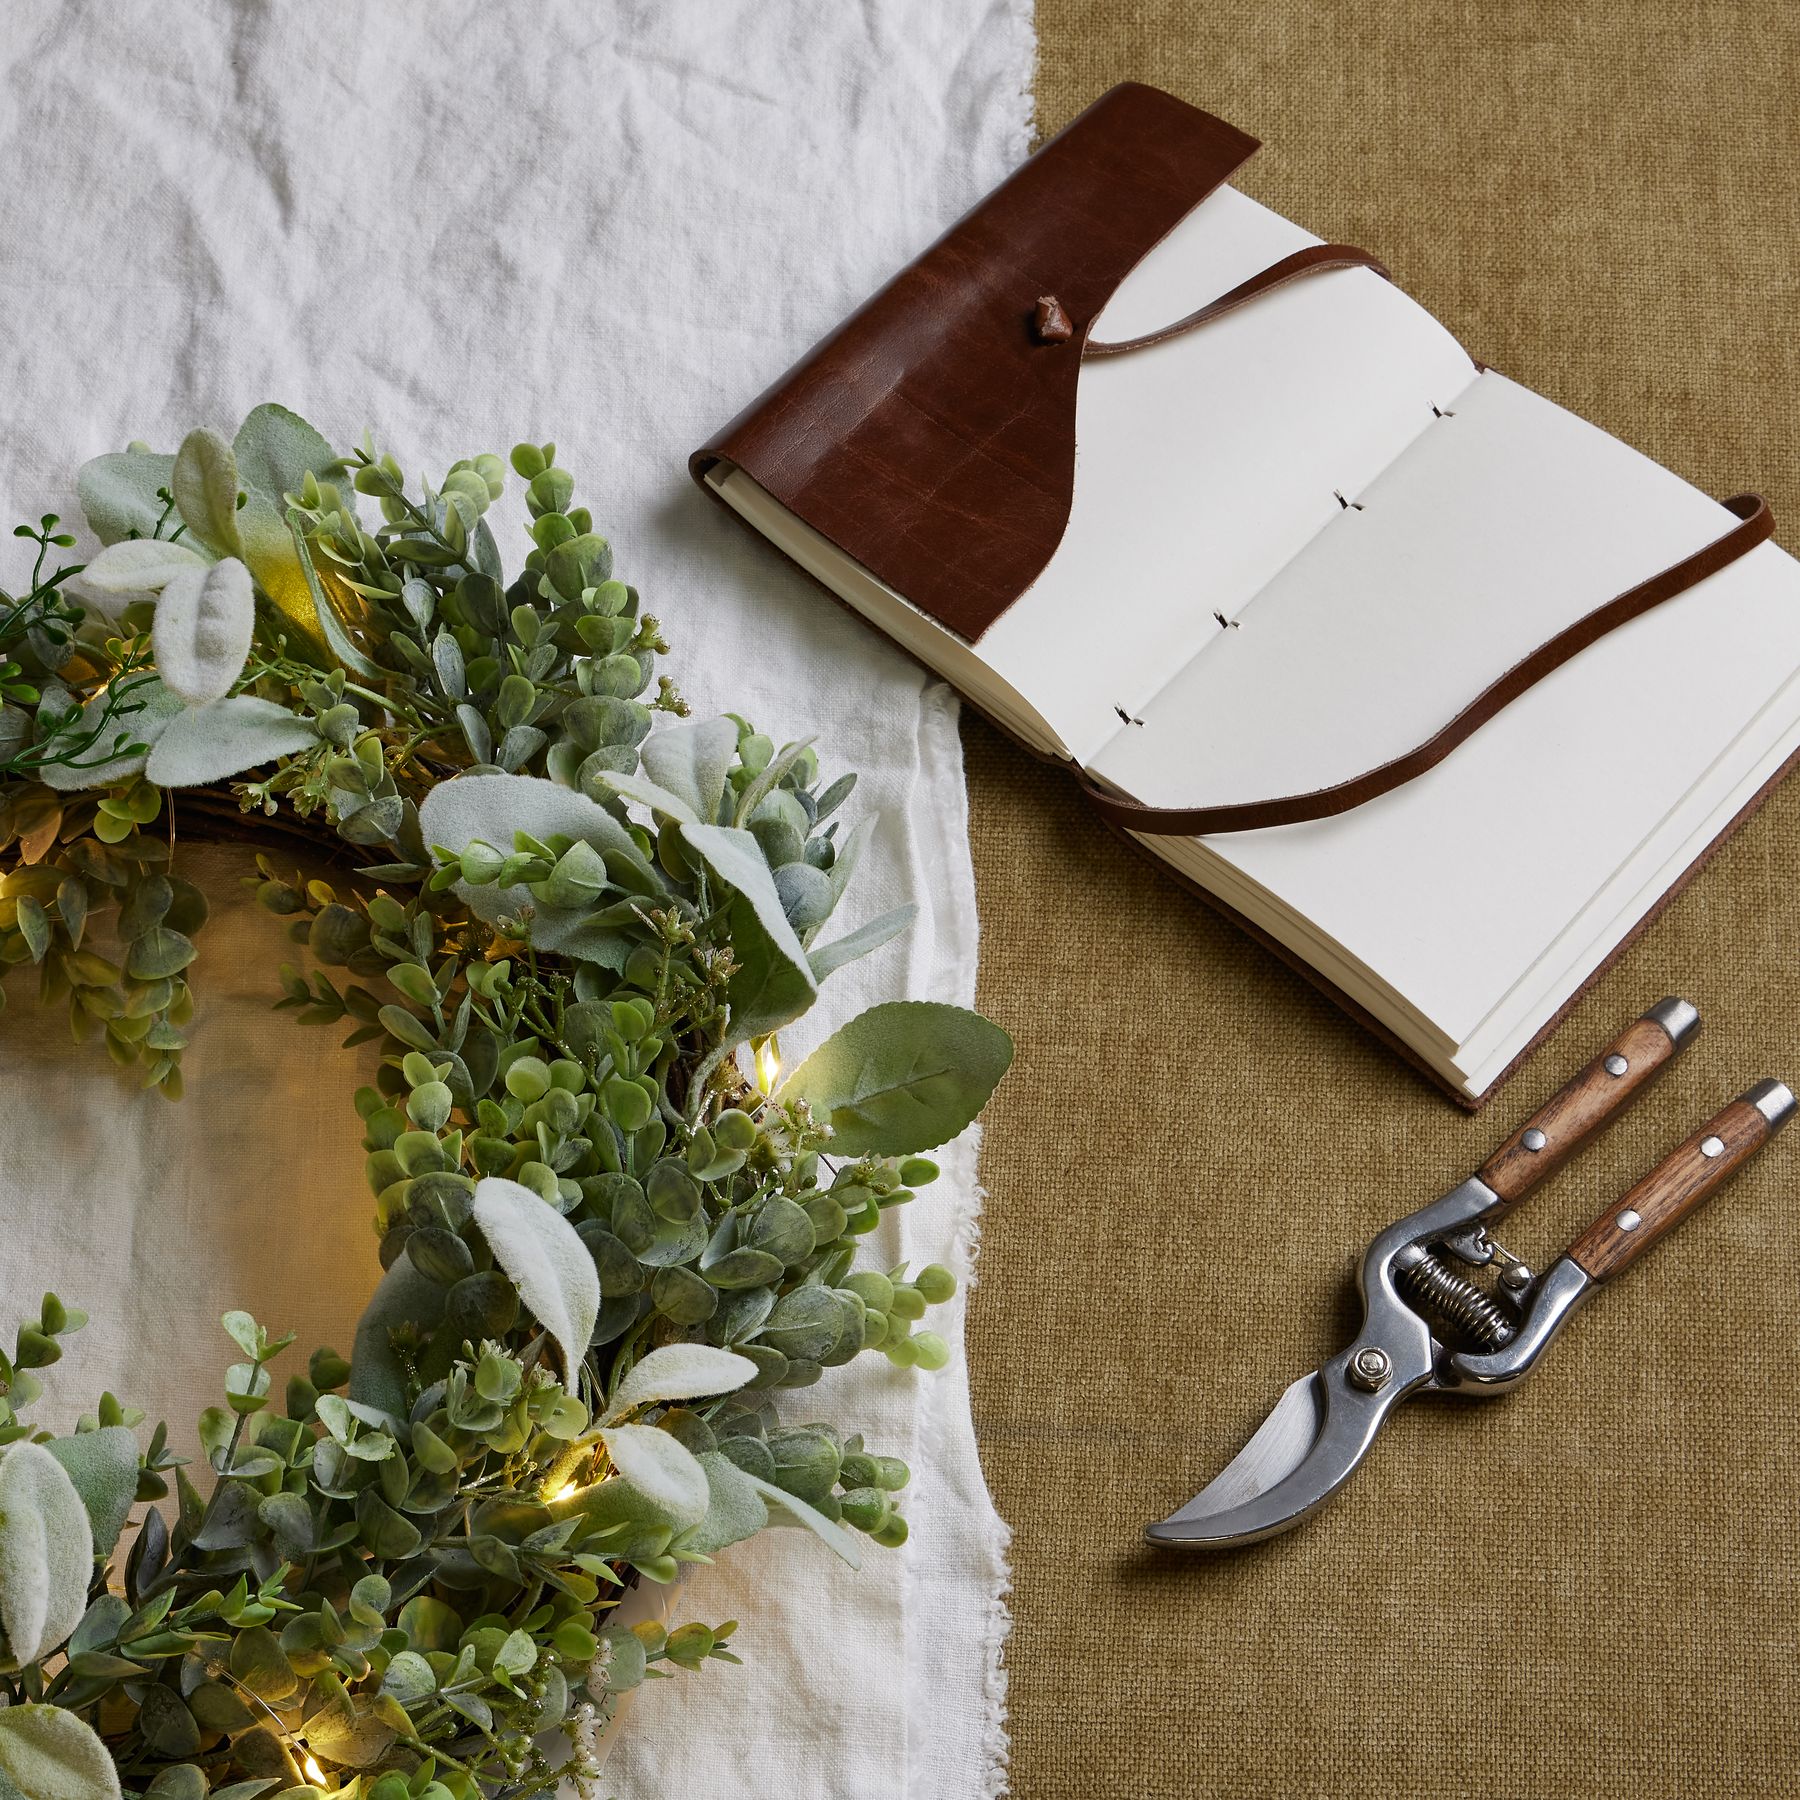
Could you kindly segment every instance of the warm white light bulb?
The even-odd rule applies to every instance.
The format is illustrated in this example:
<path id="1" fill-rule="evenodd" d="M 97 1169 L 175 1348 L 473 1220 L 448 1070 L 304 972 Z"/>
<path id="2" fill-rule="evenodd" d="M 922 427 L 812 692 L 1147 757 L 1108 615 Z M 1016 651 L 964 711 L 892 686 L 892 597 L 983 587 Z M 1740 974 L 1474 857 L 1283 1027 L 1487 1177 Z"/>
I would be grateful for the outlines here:
<path id="1" fill-rule="evenodd" d="M 772 1094 L 779 1080 L 781 1064 L 778 1046 L 774 1036 L 769 1036 L 758 1045 L 755 1052 L 755 1063 L 759 1090 L 765 1096 Z"/>

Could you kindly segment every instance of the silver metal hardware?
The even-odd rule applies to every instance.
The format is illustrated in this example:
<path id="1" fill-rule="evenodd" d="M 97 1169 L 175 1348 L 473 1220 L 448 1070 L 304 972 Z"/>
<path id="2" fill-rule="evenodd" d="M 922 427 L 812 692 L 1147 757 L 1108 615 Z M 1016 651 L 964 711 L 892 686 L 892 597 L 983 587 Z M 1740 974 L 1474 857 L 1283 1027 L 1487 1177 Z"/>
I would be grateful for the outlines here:
<path id="1" fill-rule="evenodd" d="M 1356 1353 L 1346 1371 L 1348 1380 L 1363 1391 L 1373 1393 L 1385 1385 L 1392 1375 L 1392 1363 L 1386 1352 L 1375 1346 L 1367 1346 Z"/>
<path id="2" fill-rule="evenodd" d="M 1553 1264 L 1535 1289 L 1515 1337 L 1501 1349 L 1487 1354 L 1457 1353 L 1449 1357 L 1439 1371 L 1440 1385 L 1481 1397 L 1505 1391 L 1523 1379 L 1594 1288 L 1594 1283 L 1573 1260 L 1563 1257 Z"/>
<path id="3" fill-rule="evenodd" d="M 1702 1141 L 1699 1147 L 1701 1155 L 1708 1159 L 1715 1159 L 1723 1153 L 1725 1147 L 1723 1141 L 1716 1136 L 1709 1136 Z"/>
<path id="4" fill-rule="evenodd" d="M 1461 1276 L 1416 1242 L 1394 1258 L 1395 1281 L 1406 1298 L 1441 1315 L 1487 1351 L 1505 1346 L 1517 1329 L 1505 1312 L 1481 1287 Z"/>
<path id="5" fill-rule="evenodd" d="M 1524 1262 L 1514 1262 L 1502 1270 L 1499 1278 L 1503 1286 L 1516 1295 L 1521 1294 L 1529 1287 L 1534 1277 L 1531 1269 Z"/>
<path id="6" fill-rule="evenodd" d="M 1533 1153 L 1539 1152 L 1545 1147 L 1547 1140 L 1545 1133 L 1537 1127 L 1531 1127 L 1524 1132 L 1521 1141 L 1526 1150 Z"/>
<path id="7" fill-rule="evenodd" d="M 1765 1080 L 1752 1087 L 1743 1097 L 1763 1115 L 1772 1132 L 1781 1128 L 1796 1110 L 1796 1098 L 1790 1089 L 1780 1081 Z"/>
<path id="8" fill-rule="evenodd" d="M 1440 1247 L 1472 1267 L 1485 1267 L 1495 1261 L 1498 1247 L 1489 1236 L 1485 1227 L 1478 1222 L 1462 1229 L 1444 1234 L 1439 1241 Z"/>
<path id="9" fill-rule="evenodd" d="M 1690 1003 L 1677 997 L 1667 997 L 1646 1011 L 1643 1017 L 1659 1024 L 1677 1047 L 1698 1028 L 1700 1021 L 1698 1012 Z"/>
<path id="10" fill-rule="evenodd" d="M 1642 1224 L 1641 1214 L 1633 1208 L 1626 1208 L 1617 1215 L 1615 1222 L 1617 1229 L 1627 1233 L 1636 1231 Z"/>
<path id="11" fill-rule="evenodd" d="M 1603 1066 L 1607 1074 L 1616 1078 L 1621 1077 L 1629 1070 L 1629 1061 L 1622 1055 L 1616 1052 L 1606 1056 Z"/>

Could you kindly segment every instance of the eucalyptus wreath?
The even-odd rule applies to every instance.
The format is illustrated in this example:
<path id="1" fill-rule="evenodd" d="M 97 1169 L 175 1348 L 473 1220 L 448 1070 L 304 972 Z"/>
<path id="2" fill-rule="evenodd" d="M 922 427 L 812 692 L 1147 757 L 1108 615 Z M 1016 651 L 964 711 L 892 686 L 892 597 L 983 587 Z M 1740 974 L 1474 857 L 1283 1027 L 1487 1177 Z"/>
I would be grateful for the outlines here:
<path id="1" fill-rule="evenodd" d="M 171 457 L 137 445 L 84 466 L 77 491 L 99 551 L 83 564 L 56 515 L 18 529 L 33 566 L 20 593 L 0 592 L 0 965 L 135 1079 L 177 1098 L 207 897 L 178 871 L 190 841 L 226 831 L 261 843 L 253 886 L 305 956 L 280 970 L 278 1006 L 379 1050 L 378 1077 L 356 1097 L 383 1275 L 347 1358 L 326 1347 L 276 1379 L 293 1338 L 233 1311 L 220 1402 L 200 1415 L 192 1462 L 110 1391 L 64 1434 L 29 1416 L 81 1312 L 49 1293 L 0 1360 L 0 1800 L 348 1794 L 372 1800 L 474 1800 L 594 1781 L 599 1739 L 620 1696 L 648 1677 L 734 1660 L 735 1623 L 623 1624 L 614 1608 L 770 1525 L 805 1526 L 847 1562 L 907 1537 L 896 1499 L 910 1472 L 796 1396 L 865 1350 L 930 1371 L 948 1359 L 943 1337 L 914 1326 L 955 1291 L 948 1269 L 858 1266 L 881 1216 L 938 1174 L 925 1155 L 969 1124 L 1011 1060 L 1010 1040 L 976 1013 L 932 1003 L 876 1005 L 779 1079 L 774 1035 L 809 1009 L 830 974 L 904 930 L 911 907 L 825 940 L 873 823 L 839 831 L 856 777 L 825 780 L 811 743 L 777 745 L 738 716 L 696 721 L 657 662 L 667 648 L 548 444 L 515 447 L 531 547 L 509 583 L 488 517 L 509 472 L 492 454 L 460 460 L 433 487 L 366 442 L 345 457 L 285 408 L 259 406 L 231 440 L 196 429 Z"/>

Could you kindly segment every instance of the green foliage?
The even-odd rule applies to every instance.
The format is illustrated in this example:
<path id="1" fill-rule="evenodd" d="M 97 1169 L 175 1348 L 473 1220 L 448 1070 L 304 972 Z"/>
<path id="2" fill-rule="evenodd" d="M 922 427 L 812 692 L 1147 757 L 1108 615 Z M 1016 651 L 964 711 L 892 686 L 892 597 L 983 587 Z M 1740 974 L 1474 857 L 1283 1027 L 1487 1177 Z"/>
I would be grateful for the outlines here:
<path id="1" fill-rule="evenodd" d="M 207 905 L 174 868 L 195 805 L 227 803 L 351 854 L 354 872 L 324 881 L 260 857 L 254 889 L 306 957 L 281 971 L 278 1007 L 377 1050 L 378 1076 L 356 1101 L 383 1277 L 347 1359 L 321 1348 L 299 1369 L 255 1319 L 225 1315 L 233 1355 L 188 1466 L 110 1394 L 67 1436 L 35 1432 L 24 1416 L 79 1315 L 47 1295 L 0 1374 L 0 1584 L 0 1796 L 52 1779 L 81 1797 L 130 1790 L 182 1800 L 355 1788 L 360 1800 L 454 1800 L 539 1794 L 588 1769 L 594 1737 L 619 1695 L 647 1678 L 735 1659 L 732 1624 L 623 1627 L 611 1613 L 631 1585 L 666 1582 L 768 1525 L 804 1525 L 846 1561 L 903 1541 L 906 1467 L 826 1422 L 785 1419 L 779 1404 L 867 1350 L 905 1367 L 941 1368 L 947 1341 L 915 1326 L 956 1291 L 950 1271 L 857 1266 L 880 1217 L 938 1174 L 922 1155 L 970 1121 L 1011 1058 L 1004 1033 L 953 1007 L 881 1006 L 841 1030 L 771 1096 L 776 1031 L 804 1012 L 831 973 L 904 928 L 909 908 L 823 943 L 871 827 L 838 834 L 853 775 L 826 782 L 811 744 L 776 745 L 738 717 L 694 721 L 656 662 L 666 648 L 549 444 L 515 447 L 531 542 L 510 583 L 488 520 L 508 467 L 479 454 L 422 483 L 369 441 L 341 459 L 295 414 L 259 407 L 231 440 L 195 431 L 172 458 L 137 448 L 88 465 L 78 487 L 101 551 L 84 569 L 58 560 L 73 541 L 45 518 L 26 596 L 0 596 L 0 964 L 35 968 L 38 996 L 173 1098 Z M 572 1749 L 563 1759 L 539 1742 L 559 1722 Z"/>

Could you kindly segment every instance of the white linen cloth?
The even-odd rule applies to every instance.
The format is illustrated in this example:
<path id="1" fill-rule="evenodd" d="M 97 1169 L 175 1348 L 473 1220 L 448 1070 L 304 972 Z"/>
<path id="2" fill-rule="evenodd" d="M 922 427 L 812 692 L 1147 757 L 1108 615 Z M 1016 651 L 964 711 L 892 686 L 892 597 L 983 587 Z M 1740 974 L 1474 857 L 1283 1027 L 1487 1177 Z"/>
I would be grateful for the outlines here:
<path id="1" fill-rule="evenodd" d="M 229 432 L 257 401 L 288 403 L 343 445 L 367 428 L 411 470 L 439 476 L 455 456 L 550 437 L 675 649 L 667 665 L 699 709 L 743 711 L 779 740 L 817 731 L 826 769 L 855 768 L 882 823 L 849 923 L 910 898 L 922 909 L 911 937 L 833 980 L 818 1023 L 786 1045 L 791 1061 L 823 1027 L 882 997 L 974 998 L 976 924 L 954 699 L 726 520 L 688 482 L 684 456 L 1025 153 L 1032 37 L 1028 0 L 711 0 L 706 4 L 156 4 L 151 0 L 12 0 L 0 44 L 0 361 L 7 403 L 0 495 L 17 519 L 56 509 L 73 522 L 77 464 L 139 436 L 168 449 L 197 422 Z M 178 1445 L 215 1394 L 231 1349 L 212 1321 L 234 1305 L 302 1338 L 344 1346 L 377 1269 L 351 1093 L 371 1069 L 328 1034 L 269 1011 L 283 930 L 236 892 L 244 857 L 190 848 L 180 858 L 216 906 L 195 972 L 199 1003 L 183 1103 L 138 1094 L 31 1004 L 23 976 L 0 1023 L 0 1331 L 48 1286 L 96 1315 L 53 1375 L 44 1416 L 65 1426 L 107 1386 L 169 1420 Z M 633 1705 L 603 1786 L 622 1795 L 986 1796 L 1003 1787 L 1004 1546 L 977 1462 L 961 1360 L 934 1378 L 899 1374 L 878 1357 L 832 1375 L 818 1407 L 914 1465 L 910 1545 L 851 1574 L 803 1533 L 770 1533 L 693 1576 L 678 1616 L 740 1620 L 741 1671 L 722 1665 L 647 1687 Z M 978 1207 L 972 1140 L 945 1156 L 945 1179 L 889 1221 L 888 1255 L 968 1265 Z M 510 569 L 528 548 L 515 493 L 495 523 Z"/>

